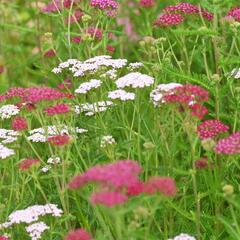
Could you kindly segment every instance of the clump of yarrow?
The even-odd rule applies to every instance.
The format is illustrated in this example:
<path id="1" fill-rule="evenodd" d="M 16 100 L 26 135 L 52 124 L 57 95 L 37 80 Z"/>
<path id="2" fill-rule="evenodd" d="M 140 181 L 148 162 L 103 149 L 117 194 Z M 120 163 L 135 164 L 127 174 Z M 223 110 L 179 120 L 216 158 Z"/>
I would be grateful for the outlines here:
<path id="1" fill-rule="evenodd" d="M 41 238 L 41 234 L 46 230 L 50 228 L 43 222 L 42 221 L 38 222 L 39 218 L 44 216 L 46 215 L 50 215 L 54 217 L 59 217 L 62 215 L 63 211 L 59 209 L 57 205 L 53 204 L 47 204 L 45 205 L 34 205 L 29 207 L 22 210 L 18 210 L 11 213 L 8 217 L 7 221 L 1 224 L 0 225 L 0 230 L 5 229 L 12 227 L 14 226 L 12 225 L 18 225 L 23 223 L 29 225 L 25 228 L 32 240 L 37 240 Z"/>
<path id="2" fill-rule="evenodd" d="M 55 125 L 51 125 L 53 126 L 46 126 L 42 128 L 37 128 L 29 131 L 29 136 L 26 138 L 30 141 L 35 142 L 47 142 L 50 136 L 51 137 L 52 137 L 60 135 L 73 135 L 76 137 L 75 133 L 84 133 L 88 131 L 86 129 L 78 128 L 71 128 L 65 125 L 61 125 L 57 126 Z"/>
<path id="3" fill-rule="evenodd" d="M 175 83 L 170 83 L 166 84 L 160 84 L 155 88 L 157 89 L 152 90 L 150 94 L 150 98 L 153 103 L 155 107 L 159 106 L 163 103 L 165 103 L 164 96 L 167 92 L 167 94 L 171 94 L 171 91 L 177 87 L 183 86 L 181 85 L 183 84 Z"/>

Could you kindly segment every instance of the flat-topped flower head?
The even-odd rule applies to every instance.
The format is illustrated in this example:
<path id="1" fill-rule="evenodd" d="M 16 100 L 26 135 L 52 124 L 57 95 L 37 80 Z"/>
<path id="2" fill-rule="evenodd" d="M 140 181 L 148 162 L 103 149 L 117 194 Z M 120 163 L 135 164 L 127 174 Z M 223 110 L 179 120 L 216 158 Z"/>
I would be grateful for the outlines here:
<path id="1" fill-rule="evenodd" d="M 175 238 L 167 239 L 170 240 L 196 240 L 196 238 L 187 234 L 183 233 L 180 234 L 180 235 L 173 237 Z"/>
<path id="2" fill-rule="evenodd" d="M 165 12 L 170 13 L 179 13 L 189 15 L 195 14 L 196 15 L 201 15 L 208 20 L 212 20 L 213 18 L 213 14 L 200 7 L 189 3 L 183 2 L 173 6 L 169 6 L 165 8 L 164 9 Z"/>
<path id="3" fill-rule="evenodd" d="M 0 117 L 3 121 L 3 119 L 8 119 L 12 117 L 13 116 L 17 115 L 20 111 L 20 110 L 17 106 L 9 104 L 8 105 L 4 105 L 1 107 L 0 108 Z"/>
<path id="4" fill-rule="evenodd" d="M 149 194 L 154 194 L 158 192 L 164 195 L 169 197 L 171 196 L 175 196 L 177 192 L 177 188 L 176 185 L 175 180 L 169 177 L 160 177 L 154 176 L 156 177 L 151 177 L 145 184 L 144 188 L 144 192 L 148 193 Z"/>
<path id="5" fill-rule="evenodd" d="M 81 228 L 74 230 L 69 232 L 67 235 L 68 236 L 65 236 L 64 240 L 93 240 L 93 239 L 90 233 L 89 233 L 85 230 Z"/>
<path id="6" fill-rule="evenodd" d="M 103 205 L 109 207 L 111 207 L 122 204 L 128 200 L 128 197 L 125 195 L 115 191 L 116 192 L 101 192 L 93 193 L 91 197 L 91 202 L 94 204 L 99 205 Z"/>
<path id="7" fill-rule="evenodd" d="M 42 235 L 42 233 L 48 229 L 49 229 L 49 225 L 48 227 L 44 222 L 36 222 L 38 223 L 34 223 L 30 225 L 25 228 L 27 232 L 32 239 L 32 240 L 36 240 L 41 239 Z"/>
<path id="8" fill-rule="evenodd" d="M 178 25 L 182 23 L 183 21 L 184 23 L 184 18 L 181 14 L 175 13 L 164 13 L 166 14 L 161 14 L 158 18 L 154 23 L 155 26 L 164 27 Z"/>
<path id="9" fill-rule="evenodd" d="M 49 141 L 52 145 L 59 146 L 63 146 L 69 144 L 71 140 L 71 137 L 68 135 L 55 135 L 57 136 L 53 136 L 48 138 L 48 143 Z"/>
<path id="10" fill-rule="evenodd" d="M 108 98 L 109 98 L 113 100 L 119 99 L 119 100 L 123 101 L 134 100 L 135 98 L 135 93 L 126 92 L 125 90 L 119 89 L 120 90 L 116 90 L 108 92 Z"/>
<path id="11" fill-rule="evenodd" d="M 127 74 L 122 77 L 119 78 L 116 82 L 117 87 L 120 88 L 130 87 L 133 88 L 142 88 L 152 86 L 154 82 L 154 78 L 148 75 L 137 72 L 132 72 Z"/>
<path id="12" fill-rule="evenodd" d="M 54 106 L 49 107 L 44 110 L 45 114 L 46 112 L 48 116 L 52 116 L 61 114 L 65 114 L 69 112 L 70 110 L 69 105 L 64 103 L 60 104 L 58 104 Z"/>
<path id="13" fill-rule="evenodd" d="M 233 20 L 240 22 L 240 8 L 239 7 L 235 7 L 233 8 L 228 12 L 227 17 L 231 17 L 235 19 Z"/>
<path id="14" fill-rule="evenodd" d="M 90 81 L 82 83 L 75 91 L 75 93 L 80 94 L 84 94 L 88 93 L 91 89 L 96 89 L 100 87 L 102 83 L 100 80 L 95 79 L 91 79 Z"/>
<path id="15" fill-rule="evenodd" d="M 69 188 L 74 189 L 80 188 L 86 184 L 91 182 L 103 184 L 103 185 L 113 187 L 117 189 L 119 188 L 126 187 L 130 186 L 135 183 L 138 182 L 138 174 L 141 172 L 141 168 L 138 163 L 132 160 L 120 160 L 118 161 L 113 163 L 102 165 L 98 165 L 91 168 L 86 171 L 85 173 L 78 175 L 72 179 L 69 183 Z"/>
<path id="16" fill-rule="evenodd" d="M 18 131 L 26 130 L 28 127 L 27 120 L 23 117 L 18 116 L 16 117 L 12 120 L 12 124 L 11 125 L 13 130 Z"/>
<path id="17" fill-rule="evenodd" d="M 22 170 L 27 170 L 31 168 L 33 166 L 40 164 L 40 161 L 38 159 L 32 158 L 29 158 L 22 160 L 18 165 L 21 171 Z"/>
<path id="18" fill-rule="evenodd" d="M 116 1 L 112 0 L 91 0 L 90 3 L 91 6 L 102 10 L 114 10 L 118 8 L 118 3 Z"/>
<path id="19" fill-rule="evenodd" d="M 7 147 L 0 143 L 0 160 L 3 159 L 5 159 L 11 156 L 15 155 L 15 151 L 14 150 Z"/>
<path id="20" fill-rule="evenodd" d="M 240 154 L 240 132 L 236 132 L 229 136 L 218 141 L 215 148 L 216 153 L 221 154 L 231 155 L 234 154 Z"/>
<path id="21" fill-rule="evenodd" d="M 221 133 L 227 132 L 229 130 L 229 126 L 226 125 L 221 122 L 222 121 L 216 120 L 207 120 L 203 122 L 197 127 L 197 130 L 200 137 L 200 139 L 204 139 L 213 138 L 217 136 Z"/>

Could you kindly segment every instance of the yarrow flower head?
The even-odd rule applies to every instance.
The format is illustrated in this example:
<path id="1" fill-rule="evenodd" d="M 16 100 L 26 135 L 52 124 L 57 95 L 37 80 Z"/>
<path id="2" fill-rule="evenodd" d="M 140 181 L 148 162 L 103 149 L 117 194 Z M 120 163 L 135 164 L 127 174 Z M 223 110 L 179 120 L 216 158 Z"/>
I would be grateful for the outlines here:
<path id="1" fill-rule="evenodd" d="M 7 147 L 0 143 L 0 159 L 4 159 L 9 157 L 13 155 L 15 155 L 15 151 L 14 150 Z"/>
<path id="2" fill-rule="evenodd" d="M 75 93 L 80 94 L 85 94 L 91 90 L 92 89 L 96 89 L 100 87 L 102 83 L 100 80 L 95 79 L 91 79 L 90 81 L 82 83 L 75 91 Z"/>
<path id="3" fill-rule="evenodd" d="M 36 165 L 40 164 L 40 161 L 37 159 L 32 158 L 28 158 L 23 160 L 18 164 L 20 165 L 18 165 L 21 170 L 27 170 L 33 166 Z"/>
<path id="4" fill-rule="evenodd" d="M 128 200 L 128 197 L 125 195 L 118 192 L 95 192 L 97 193 L 93 193 L 91 197 L 91 201 L 93 204 L 102 205 L 109 207 L 112 207 L 116 205 L 122 204 Z"/>
<path id="5" fill-rule="evenodd" d="M 170 13 L 179 13 L 189 15 L 193 14 L 201 16 L 201 15 L 208 20 L 212 20 L 213 18 L 213 14 L 201 8 L 201 7 L 190 4 L 190 3 L 183 2 L 173 6 L 169 6 L 165 8 L 164 9 L 165 12 Z"/>
<path id="6" fill-rule="evenodd" d="M 240 154 L 240 132 L 236 132 L 229 136 L 218 141 L 215 148 L 216 153 L 221 154 L 231 155 L 234 154 Z"/>
<path id="7" fill-rule="evenodd" d="M 10 105 L 5 105 L 1 107 L 0 108 L 0 118 L 3 119 L 8 119 L 12 117 L 13 116 L 17 115 L 20 111 L 20 110 L 17 106 L 9 104 Z"/>
<path id="8" fill-rule="evenodd" d="M 67 235 L 68 236 L 65 236 L 64 240 L 93 240 L 93 239 L 90 233 L 89 233 L 85 230 L 81 228 L 74 230 L 69 232 Z"/>
<path id="9" fill-rule="evenodd" d="M 34 223 L 26 227 L 26 230 L 29 235 L 32 239 L 32 240 L 36 240 L 41 239 L 41 237 L 42 233 L 48 229 L 49 229 L 49 225 L 48 227 L 44 222 L 36 222 L 38 223 Z"/>
<path id="10" fill-rule="evenodd" d="M 170 240 L 196 240 L 196 238 L 187 234 L 183 233 L 179 234 L 181 235 L 176 236 L 172 239 L 167 239 Z"/>
<path id="11" fill-rule="evenodd" d="M 102 10 L 114 10 L 118 8 L 118 3 L 116 1 L 112 0 L 91 0 L 90 3 L 91 6 Z"/>
<path id="12" fill-rule="evenodd" d="M 226 125 L 221 122 L 222 121 L 216 120 L 207 120 L 203 122 L 197 127 L 197 130 L 200 137 L 200 139 L 204 139 L 213 138 L 217 136 L 221 133 L 227 132 L 229 130 L 229 126 Z"/>
<path id="13" fill-rule="evenodd" d="M 135 93 L 126 92 L 125 90 L 119 89 L 120 90 L 116 90 L 108 92 L 108 98 L 112 99 L 113 100 L 118 99 L 122 101 L 134 100 L 135 98 Z"/>
<path id="14" fill-rule="evenodd" d="M 131 72 L 124 76 L 119 78 L 116 82 L 117 87 L 120 88 L 130 87 L 133 88 L 142 88 L 152 86 L 154 82 L 154 78 L 148 75 L 137 72 Z"/>
<path id="15" fill-rule="evenodd" d="M 4 236 L 0 236 L 0 240 L 10 240 L 8 237 Z"/>
<path id="16" fill-rule="evenodd" d="M 158 18 L 154 23 L 154 25 L 162 27 L 172 26 L 182 24 L 180 23 L 184 22 L 184 18 L 181 14 L 175 13 L 164 13 L 166 14 L 161 14 Z"/>
<path id="17" fill-rule="evenodd" d="M 18 116 L 14 118 L 12 122 L 12 129 L 16 131 L 26 130 L 28 127 L 27 120 L 23 117 Z"/>
<path id="18" fill-rule="evenodd" d="M 174 179 L 173 179 L 169 177 L 151 177 L 146 183 L 144 187 L 144 191 L 150 194 L 154 194 L 158 192 L 166 196 L 175 196 L 177 192 L 177 188 Z"/>
<path id="19" fill-rule="evenodd" d="M 228 12 L 227 17 L 231 17 L 236 21 L 240 22 L 240 8 L 239 7 L 235 7 L 233 8 Z"/>
<path id="20" fill-rule="evenodd" d="M 68 113 L 70 110 L 70 109 L 68 104 L 62 103 L 63 104 L 58 104 L 54 106 L 49 107 L 44 110 L 44 112 L 46 112 L 48 116 L 50 116 L 62 114 Z"/>
<path id="21" fill-rule="evenodd" d="M 55 135 L 57 136 L 53 136 L 48 138 L 48 142 L 49 142 L 53 145 L 57 146 L 61 146 L 69 144 L 71 140 L 71 137 L 68 135 Z"/>

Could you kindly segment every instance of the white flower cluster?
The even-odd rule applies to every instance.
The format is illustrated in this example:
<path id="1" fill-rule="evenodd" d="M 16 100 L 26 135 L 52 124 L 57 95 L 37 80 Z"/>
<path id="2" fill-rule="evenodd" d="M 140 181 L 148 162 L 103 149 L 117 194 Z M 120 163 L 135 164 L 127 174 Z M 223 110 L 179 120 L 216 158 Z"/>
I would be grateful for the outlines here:
<path id="1" fill-rule="evenodd" d="M 3 105 L 0 109 L 0 118 L 3 119 L 8 119 L 15 115 L 17 115 L 20 111 L 18 107 L 14 105 L 9 104 L 7 105 Z"/>
<path id="2" fill-rule="evenodd" d="M 132 71 L 140 68 L 143 67 L 143 63 L 139 62 L 134 62 L 136 63 L 130 63 L 128 67 L 128 69 Z"/>
<path id="3" fill-rule="evenodd" d="M 29 131 L 30 136 L 27 137 L 28 140 L 34 142 L 47 142 L 47 139 L 50 137 L 58 135 L 62 135 L 66 134 L 69 135 L 77 133 L 83 133 L 88 131 L 86 129 L 76 128 L 77 129 L 70 128 L 65 125 L 61 125 L 57 126 L 53 125 L 51 126 L 47 126 L 43 128 L 39 128 L 35 129 Z"/>
<path id="4" fill-rule="evenodd" d="M 86 116 L 91 116 L 95 114 L 95 113 L 102 112 L 106 111 L 109 107 L 113 105 L 113 102 L 111 101 L 98 101 L 100 102 L 92 103 L 87 103 L 79 105 L 75 105 L 75 112 L 76 114 L 85 113 Z"/>
<path id="5" fill-rule="evenodd" d="M 49 229 L 49 225 L 48 227 L 44 222 L 38 222 L 30 225 L 25 228 L 32 240 L 36 240 L 41 239 L 41 236 L 44 231 L 48 229 Z"/>
<path id="6" fill-rule="evenodd" d="M 0 225 L 0 229 L 8 228 L 14 225 L 15 224 L 27 223 L 28 224 L 35 222 L 37 222 L 40 216 L 50 215 L 55 217 L 59 217 L 61 216 L 63 211 L 62 210 L 58 208 L 56 204 L 48 204 L 44 205 L 34 205 L 22 210 L 18 210 L 11 213 L 8 217 L 8 221 L 1 224 Z"/>
<path id="7" fill-rule="evenodd" d="M 56 165 L 60 163 L 61 161 L 60 157 L 53 156 L 53 157 L 48 158 L 47 163 L 49 164 L 41 168 L 41 171 L 45 173 L 49 171 L 52 167 L 51 165 Z"/>
<path id="8" fill-rule="evenodd" d="M 17 132 L 17 131 L 5 129 L 0 129 L 0 139 L 4 139 L 0 142 L 3 144 L 11 143 L 17 141 L 17 136 L 21 135 Z"/>
<path id="9" fill-rule="evenodd" d="M 118 69 L 122 68 L 127 65 L 127 60 L 125 59 L 112 59 L 112 57 L 107 55 L 102 55 L 104 56 L 97 56 L 89 59 L 83 62 L 79 61 L 75 59 L 70 59 L 65 62 L 60 63 L 57 67 L 52 70 L 52 72 L 57 74 L 62 72 L 62 70 L 67 68 L 72 72 L 74 77 L 84 76 L 88 73 L 92 74 L 96 72 L 103 67 L 109 67 L 114 69 Z"/>
<path id="10" fill-rule="evenodd" d="M 101 140 L 100 147 L 102 148 L 106 148 L 108 144 L 109 145 L 112 145 L 116 143 L 115 139 L 112 137 L 114 136 L 108 135 L 104 136 L 103 136 Z"/>
<path id="11" fill-rule="evenodd" d="M 175 88 L 183 85 L 176 83 L 170 83 L 168 84 L 162 84 L 158 85 L 156 89 L 155 89 L 150 93 L 150 97 L 155 107 L 156 107 L 165 102 L 163 98 L 164 96 L 164 94 L 171 92 L 171 90 L 175 89 Z"/>
<path id="12" fill-rule="evenodd" d="M 119 78 L 116 82 L 117 87 L 120 88 L 130 87 L 135 88 L 142 88 L 150 86 L 154 83 L 154 78 L 148 75 L 137 72 L 131 72 L 133 73 L 128 73 L 128 74 L 124 76 Z"/>
<path id="13" fill-rule="evenodd" d="M 75 93 L 81 94 L 85 94 L 92 89 L 95 89 L 100 87 L 102 83 L 100 80 L 95 79 L 91 79 L 90 81 L 82 83 L 75 91 Z"/>
<path id="14" fill-rule="evenodd" d="M 120 90 L 116 90 L 108 92 L 108 98 L 113 99 L 118 99 L 122 101 L 133 100 L 135 99 L 135 93 L 126 92 L 125 90 L 119 89 Z"/>
<path id="15" fill-rule="evenodd" d="M 0 159 L 4 159 L 11 156 L 15 154 L 15 151 L 14 150 L 9 148 L 5 146 L 0 143 Z"/>
<path id="16" fill-rule="evenodd" d="M 240 77 L 240 68 L 234 68 L 231 72 L 231 76 L 235 78 L 235 79 L 239 79 Z"/>
<path id="17" fill-rule="evenodd" d="M 170 240 L 196 240 L 196 238 L 187 234 L 183 233 L 179 234 L 181 235 L 176 236 L 172 239 L 167 239 Z"/>

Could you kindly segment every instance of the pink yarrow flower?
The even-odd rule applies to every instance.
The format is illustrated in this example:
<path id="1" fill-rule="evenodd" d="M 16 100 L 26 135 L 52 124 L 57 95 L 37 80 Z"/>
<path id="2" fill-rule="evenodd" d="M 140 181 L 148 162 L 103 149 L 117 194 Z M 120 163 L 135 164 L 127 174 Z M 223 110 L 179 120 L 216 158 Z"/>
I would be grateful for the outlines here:
<path id="1" fill-rule="evenodd" d="M 128 198 L 127 196 L 115 191 L 113 192 L 101 192 L 93 193 L 91 197 L 91 201 L 93 204 L 102 205 L 109 207 L 113 207 L 113 206 L 122 204 L 128 200 Z"/>
<path id="2" fill-rule="evenodd" d="M 81 228 L 75 230 L 74 231 L 70 231 L 66 237 L 65 236 L 64 240 L 92 240 L 92 237 L 90 233 L 89 233 L 85 230 Z"/>
<path id="3" fill-rule="evenodd" d="M 26 130 L 28 127 L 27 120 L 23 117 L 18 116 L 16 117 L 12 120 L 12 129 L 16 131 Z"/>
<path id="4" fill-rule="evenodd" d="M 91 6 L 102 10 L 114 10 L 118 8 L 118 3 L 116 1 L 112 0 L 91 0 L 90 3 Z"/>
<path id="5" fill-rule="evenodd" d="M 234 154 L 240 154 L 240 131 L 235 133 L 234 133 L 231 135 L 218 141 L 215 148 L 216 153 L 221 154 L 231 155 Z"/>
<path id="6" fill-rule="evenodd" d="M 33 166 L 36 165 L 37 165 L 41 162 L 37 159 L 32 158 L 28 158 L 23 160 L 18 164 L 20 165 L 18 165 L 21 170 L 27 170 Z"/>
<path id="7" fill-rule="evenodd" d="M 207 120 L 203 122 L 197 127 L 197 130 L 200 137 L 200 139 L 204 139 L 213 138 L 217 136 L 221 133 L 227 132 L 229 130 L 229 126 L 226 125 L 221 122 L 222 121 L 216 120 Z"/>
<path id="8" fill-rule="evenodd" d="M 228 12 L 227 17 L 230 17 L 235 18 L 233 19 L 239 22 L 240 22 L 240 8 L 239 7 L 235 7 L 233 8 Z"/>
<path id="9" fill-rule="evenodd" d="M 148 8 L 152 7 L 156 4 L 155 0 L 140 0 L 139 4 L 141 7 Z"/>
<path id="10" fill-rule="evenodd" d="M 195 161 L 195 163 L 194 163 L 196 168 L 199 169 L 204 169 L 208 167 L 209 163 L 208 162 L 208 158 L 206 157 L 202 157 L 204 158 L 201 158 Z"/>
<path id="11" fill-rule="evenodd" d="M 154 25 L 162 27 L 173 26 L 173 25 L 177 25 L 183 22 L 184 21 L 184 17 L 180 14 L 174 14 L 176 13 L 169 14 L 171 13 L 168 13 L 164 14 L 160 15 L 160 16 L 154 23 Z"/>
<path id="12" fill-rule="evenodd" d="M 51 49 L 49 50 L 44 53 L 44 57 L 48 57 L 48 58 L 56 56 L 56 53 L 54 49 Z"/>
<path id="13" fill-rule="evenodd" d="M 173 179 L 169 177 L 151 177 L 146 183 L 144 187 L 144 192 L 148 193 L 149 194 L 154 194 L 158 192 L 164 195 L 169 197 L 171 196 L 175 196 L 177 192 L 177 188 L 174 179 Z"/>
<path id="14" fill-rule="evenodd" d="M 78 1 L 74 0 L 51 0 L 47 5 L 43 7 L 42 12 L 48 13 L 61 11 L 64 8 L 70 8 L 72 4 L 73 4 Z"/>
<path id="15" fill-rule="evenodd" d="M 190 15 L 193 14 L 201 15 L 208 20 L 212 20 L 213 18 L 213 14 L 205 10 L 198 6 L 193 5 L 189 3 L 184 2 L 182 3 L 177 4 L 179 5 L 169 6 L 165 8 L 164 7 L 164 11 L 168 13 L 178 13 Z"/>
<path id="16" fill-rule="evenodd" d="M 67 104 L 61 103 L 63 104 L 58 104 L 54 106 L 49 107 L 44 110 L 45 114 L 46 112 L 48 116 L 52 116 L 62 114 L 68 113 L 70 110 L 69 105 Z"/>
<path id="17" fill-rule="evenodd" d="M 141 168 L 137 162 L 132 160 L 119 160 L 119 161 L 112 163 L 104 165 L 98 165 L 93 167 L 89 169 L 84 173 L 76 176 L 69 182 L 69 189 L 77 189 L 82 187 L 88 183 L 101 183 L 104 187 L 108 186 L 115 189 L 126 188 L 131 186 L 139 182 L 138 177 L 139 173 L 141 172 Z"/>
<path id="18" fill-rule="evenodd" d="M 91 35 L 91 37 L 92 37 L 97 40 L 101 40 L 102 39 L 103 31 L 101 29 L 94 27 L 89 27 L 87 31 L 87 33 Z"/>
<path id="19" fill-rule="evenodd" d="M 71 137 L 68 135 L 55 135 L 57 136 L 53 136 L 48 138 L 48 143 L 49 141 L 52 145 L 59 146 L 63 146 L 69 144 L 71 140 Z"/>

